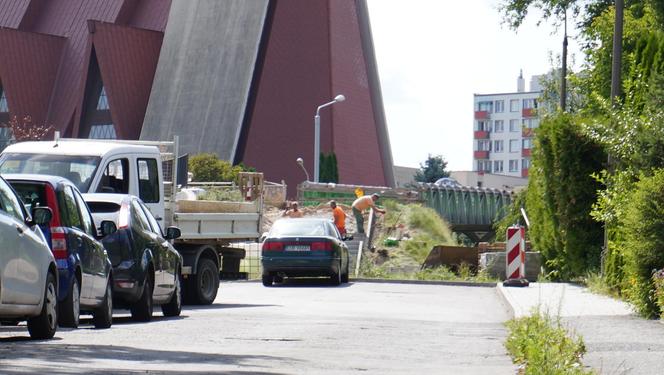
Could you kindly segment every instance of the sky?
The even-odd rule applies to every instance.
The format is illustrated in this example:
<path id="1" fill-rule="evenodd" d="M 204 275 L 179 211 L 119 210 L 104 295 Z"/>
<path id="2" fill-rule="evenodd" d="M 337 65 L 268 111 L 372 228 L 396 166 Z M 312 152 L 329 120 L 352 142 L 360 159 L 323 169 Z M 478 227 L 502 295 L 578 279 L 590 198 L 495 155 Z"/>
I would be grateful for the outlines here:
<path id="1" fill-rule="evenodd" d="M 431 155 L 441 155 L 448 163 L 447 170 L 472 170 L 473 136 L 473 93 L 483 94 L 516 91 L 517 76 L 522 68 L 528 91 L 531 76 L 545 73 L 552 69 L 552 56 L 558 56 L 562 48 L 562 27 L 559 31 L 550 23 L 542 23 L 538 26 L 539 15 L 536 10 L 529 14 L 524 25 L 516 32 L 502 24 L 502 16 L 498 10 L 499 0 L 464 0 L 460 1 L 440 0 L 368 0 L 369 13 L 394 164 L 399 166 L 418 167 Z M 569 43 L 570 59 L 578 66 L 583 61 L 577 43 L 570 38 Z M 570 27 L 567 34 L 572 36 L 577 32 Z"/>

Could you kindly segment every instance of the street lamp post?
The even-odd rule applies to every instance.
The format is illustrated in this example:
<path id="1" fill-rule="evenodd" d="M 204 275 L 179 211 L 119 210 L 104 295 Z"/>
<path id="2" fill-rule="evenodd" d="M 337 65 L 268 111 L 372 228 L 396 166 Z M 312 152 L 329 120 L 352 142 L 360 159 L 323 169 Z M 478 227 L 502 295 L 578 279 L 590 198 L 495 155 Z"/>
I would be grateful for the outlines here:
<path id="1" fill-rule="evenodd" d="M 314 156 L 314 182 L 319 182 L 319 175 L 320 153 L 320 117 L 319 113 L 321 109 L 325 107 L 330 106 L 338 102 L 341 102 L 345 100 L 345 96 L 340 94 L 334 98 L 334 100 L 327 103 L 321 105 L 317 108 L 314 120 L 315 130 Z"/>
<path id="2" fill-rule="evenodd" d="M 306 181 L 309 182 L 310 180 L 310 178 L 308 172 L 304 166 L 304 162 L 302 158 L 300 157 L 296 159 L 296 161 L 297 163 L 304 172 L 306 176 Z"/>

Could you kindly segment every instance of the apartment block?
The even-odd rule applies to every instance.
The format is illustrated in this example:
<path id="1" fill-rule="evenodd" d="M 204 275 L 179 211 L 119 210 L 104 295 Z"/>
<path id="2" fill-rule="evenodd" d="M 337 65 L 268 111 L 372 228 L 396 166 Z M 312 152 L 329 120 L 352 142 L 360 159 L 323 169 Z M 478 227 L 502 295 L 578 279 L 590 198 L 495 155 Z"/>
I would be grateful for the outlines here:
<path id="1" fill-rule="evenodd" d="M 533 143 L 534 129 L 539 126 L 538 103 L 541 93 L 541 87 L 539 83 L 540 76 L 533 76 L 530 86 L 531 91 L 525 91 L 525 82 L 521 72 L 517 80 L 517 92 L 486 94 L 474 94 L 473 161 L 473 170 L 479 174 L 488 173 L 518 177 L 527 177 L 531 161 L 531 151 Z"/>

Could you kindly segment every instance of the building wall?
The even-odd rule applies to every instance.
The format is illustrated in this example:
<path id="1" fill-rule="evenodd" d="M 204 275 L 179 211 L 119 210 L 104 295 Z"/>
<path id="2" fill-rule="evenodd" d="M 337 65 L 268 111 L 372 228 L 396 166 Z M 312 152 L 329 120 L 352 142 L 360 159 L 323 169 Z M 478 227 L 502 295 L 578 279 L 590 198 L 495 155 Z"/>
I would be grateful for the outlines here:
<path id="1" fill-rule="evenodd" d="M 534 136 L 534 129 L 539 126 L 539 119 L 536 108 L 525 109 L 523 104 L 527 101 L 536 103 L 541 94 L 540 91 L 523 92 L 488 94 L 474 94 L 473 144 L 473 171 L 488 173 L 500 174 L 517 177 L 527 177 L 530 164 L 530 158 Z M 498 102 L 503 103 L 503 111 L 498 110 Z M 510 103 L 516 103 L 513 108 Z M 492 103 L 488 107 L 486 103 Z"/>

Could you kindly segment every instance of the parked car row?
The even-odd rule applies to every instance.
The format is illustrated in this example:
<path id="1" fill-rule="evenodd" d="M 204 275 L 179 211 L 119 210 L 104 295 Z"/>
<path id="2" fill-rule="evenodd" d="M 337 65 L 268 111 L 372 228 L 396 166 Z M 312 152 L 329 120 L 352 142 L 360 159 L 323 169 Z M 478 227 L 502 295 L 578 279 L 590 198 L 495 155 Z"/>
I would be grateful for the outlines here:
<path id="1" fill-rule="evenodd" d="M 180 230 L 174 227 L 168 228 L 165 234 L 151 212 L 139 198 L 130 195 L 114 194 L 81 194 L 76 185 L 66 178 L 56 176 L 21 174 L 4 174 L 0 179 L 0 289 L 0 322 L 6 325 L 14 325 L 26 319 L 31 338 L 42 339 L 53 337 L 58 325 L 73 328 L 78 327 L 80 314 L 91 314 L 95 328 L 109 328 L 112 324 L 113 306 L 130 309 L 133 319 L 140 321 L 150 321 L 154 305 L 161 305 L 164 316 L 178 316 L 181 311 L 181 289 L 180 274 L 182 258 L 169 241 L 180 236 Z"/>

